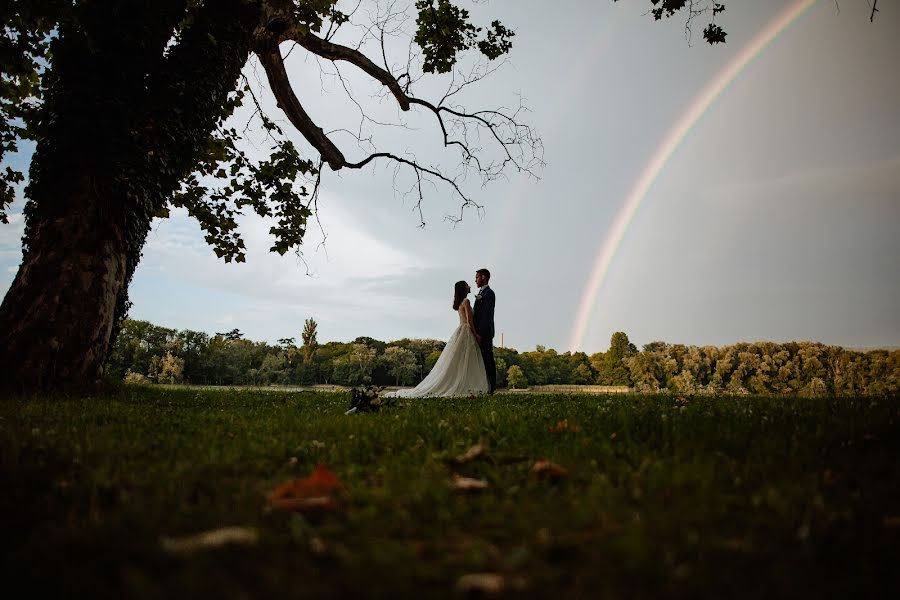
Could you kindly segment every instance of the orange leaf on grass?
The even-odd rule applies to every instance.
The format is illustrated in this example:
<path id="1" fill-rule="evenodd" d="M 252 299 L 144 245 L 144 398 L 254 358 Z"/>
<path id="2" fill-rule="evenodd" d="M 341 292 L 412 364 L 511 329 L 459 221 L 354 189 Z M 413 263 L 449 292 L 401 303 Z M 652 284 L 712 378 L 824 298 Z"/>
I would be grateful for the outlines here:
<path id="1" fill-rule="evenodd" d="M 456 589 L 464 594 L 477 595 L 490 597 L 500 595 L 504 590 L 506 586 L 506 580 L 503 575 L 494 573 L 474 573 L 465 575 L 459 578 L 456 585 Z"/>
<path id="2" fill-rule="evenodd" d="M 885 528 L 900 528 L 900 516 L 884 516 L 882 523 Z"/>
<path id="3" fill-rule="evenodd" d="M 824 485 L 829 486 L 833 486 L 841 479 L 841 475 L 830 468 L 826 468 L 822 474 L 822 480 Z"/>
<path id="4" fill-rule="evenodd" d="M 310 476 L 287 482 L 279 486 L 269 494 L 268 501 L 271 507 L 281 510 L 333 509 L 336 505 L 335 495 L 343 490 L 343 484 L 323 464 L 319 464 Z"/>
<path id="5" fill-rule="evenodd" d="M 567 430 L 578 433 L 581 429 L 578 425 L 569 425 L 568 419 L 563 419 L 565 420 L 560 421 L 554 426 L 550 427 L 549 430 L 552 433 L 559 433 Z"/>
<path id="6" fill-rule="evenodd" d="M 538 459 L 531 468 L 531 474 L 540 479 L 545 479 L 551 481 L 557 481 L 568 477 L 568 471 L 563 467 L 550 461 L 543 459 Z"/>

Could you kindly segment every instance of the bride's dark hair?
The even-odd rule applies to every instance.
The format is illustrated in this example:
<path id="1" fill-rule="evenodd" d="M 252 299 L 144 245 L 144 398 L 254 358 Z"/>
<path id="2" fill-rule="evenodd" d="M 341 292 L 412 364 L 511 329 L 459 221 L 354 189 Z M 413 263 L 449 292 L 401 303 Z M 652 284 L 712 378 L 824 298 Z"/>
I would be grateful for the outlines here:
<path id="1" fill-rule="evenodd" d="M 462 302 L 468 294 L 468 286 L 466 281 L 458 281 L 455 285 L 454 296 L 453 309 L 458 310 Z"/>

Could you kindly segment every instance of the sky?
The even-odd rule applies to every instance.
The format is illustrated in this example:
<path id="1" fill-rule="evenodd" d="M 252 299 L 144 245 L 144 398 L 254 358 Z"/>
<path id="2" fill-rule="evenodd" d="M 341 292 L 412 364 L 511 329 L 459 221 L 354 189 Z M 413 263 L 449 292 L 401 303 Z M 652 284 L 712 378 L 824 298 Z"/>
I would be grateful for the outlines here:
<path id="1" fill-rule="evenodd" d="M 654 23 L 644 2 L 567 1 L 563 12 L 539 0 L 463 2 L 479 24 L 498 19 L 516 32 L 508 60 L 486 80 L 460 94 L 469 109 L 489 109 L 526 103 L 525 121 L 542 136 L 545 165 L 534 178 L 516 173 L 483 187 L 472 177 L 465 182 L 466 192 L 484 208 L 455 224 L 444 218 L 460 208 L 445 185 L 426 189 L 421 229 L 414 199 L 403 194 L 411 180 L 386 162 L 358 171 L 323 172 L 319 211 L 322 228 L 311 226 L 300 257 L 270 253 L 269 222 L 250 214 L 239 222 L 248 250 L 245 264 L 224 264 L 205 243 L 198 224 L 181 211 L 155 222 L 131 286 L 131 317 L 171 328 L 218 332 L 239 328 L 248 339 L 271 342 L 300 335 L 305 318 L 317 320 L 320 343 L 368 336 L 387 341 L 405 338 L 446 339 L 458 321 L 451 307 L 454 281 L 465 279 L 474 287 L 474 270 L 487 266 L 497 298 L 495 343 L 525 351 L 541 345 L 563 351 L 605 352 L 613 332 L 624 331 L 638 347 L 651 341 L 718 346 L 740 342 L 809 340 L 855 348 L 900 346 L 900 83 L 895 71 L 900 49 L 900 6 L 886 2 L 871 24 L 867 0 L 730 1 L 718 19 L 728 33 L 726 45 L 708 46 L 697 31 L 688 42 L 682 16 Z M 354 99 L 378 122 L 404 122 L 406 128 L 362 124 L 382 148 L 454 171 L 459 154 L 443 148 L 433 117 L 420 111 L 402 114 L 376 83 L 344 64 L 340 68 Z M 360 112 L 332 71 L 297 49 L 286 59 L 290 77 L 307 111 L 326 130 L 359 128 Z M 22 194 L 11 209 L 11 225 L 0 226 L 0 293 L 8 290 L 21 259 Z M 270 115 L 284 121 L 267 90 L 262 72 L 251 63 L 245 70 Z M 351 161 L 367 154 L 346 133 L 331 135 Z M 412 90 L 425 99 L 438 97 L 448 80 L 439 77 Z M 247 152 L 261 154 L 267 143 L 261 131 L 249 132 Z M 387 48 L 391 63 L 405 61 L 406 44 L 396 39 Z M 28 147 L 8 162 L 27 166 Z M 350 28 L 334 41 L 348 43 L 356 33 Z"/>

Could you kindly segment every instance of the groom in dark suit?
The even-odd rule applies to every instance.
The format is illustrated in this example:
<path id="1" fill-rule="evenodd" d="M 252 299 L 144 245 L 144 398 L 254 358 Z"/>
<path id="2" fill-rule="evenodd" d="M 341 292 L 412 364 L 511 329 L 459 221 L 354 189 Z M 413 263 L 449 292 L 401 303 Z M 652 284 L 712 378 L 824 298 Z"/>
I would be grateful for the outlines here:
<path id="1" fill-rule="evenodd" d="M 489 386 L 489 393 L 493 394 L 496 387 L 496 369 L 493 351 L 494 323 L 495 294 L 489 286 L 490 273 L 488 269 L 483 268 L 476 271 L 475 282 L 479 290 L 477 294 L 473 310 L 473 317 L 477 340 L 483 357 Z"/>

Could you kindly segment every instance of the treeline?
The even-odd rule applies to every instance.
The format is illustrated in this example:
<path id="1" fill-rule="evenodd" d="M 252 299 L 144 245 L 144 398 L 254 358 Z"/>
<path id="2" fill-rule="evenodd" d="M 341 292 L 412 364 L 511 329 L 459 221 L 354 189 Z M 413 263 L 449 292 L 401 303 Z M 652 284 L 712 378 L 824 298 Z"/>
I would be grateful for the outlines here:
<path id="1" fill-rule="evenodd" d="M 725 347 L 697 346 L 652 342 L 639 351 L 621 331 L 612 335 L 609 351 L 594 354 L 559 352 L 540 346 L 526 353 L 510 348 L 495 348 L 499 386 L 521 388 L 535 385 L 582 384 L 629 386 L 640 392 L 668 391 L 681 394 L 724 393 L 774 395 L 879 395 L 900 393 L 900 350 L 855 351 L 811 342 L 769 343 L 741 343 Z M 428 339 L 404 339 L 386 342 L 363 336 L 349 342 L 317 343 L 316 321 L 308 319 L 299 338 L 284 338 L 274 345 L 246 340 L 238 329 L 213 335 L 189 330 L 179 331 L 136 320 L 125 320 L 107 366 L 108 377 L 135 382 L 180 383 L 215 385 L 415 385 L 429 373 L 446 343 Z"/>

